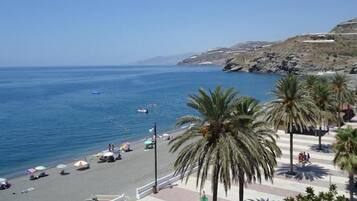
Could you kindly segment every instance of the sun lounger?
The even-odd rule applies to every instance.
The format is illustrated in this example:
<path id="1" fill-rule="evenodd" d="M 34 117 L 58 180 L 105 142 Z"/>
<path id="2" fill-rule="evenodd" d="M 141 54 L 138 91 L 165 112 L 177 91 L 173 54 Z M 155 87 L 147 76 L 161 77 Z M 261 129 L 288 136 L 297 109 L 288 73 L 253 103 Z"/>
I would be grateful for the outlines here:
<path id="1" fill-rule="evenodd" d="M 38 177 L 40 178 L 43 177 L 47 177 L 49 175 L 45 172 L 41 172 Z"/>
<path id="2" fill-rule="evenodd" d="M 62 170 L 58 173 L 62 176 L 70 174 L 71 173 L 65 172 L 64 168 L 63 170 Z"/>
<path id="3" fill-rule="evenodd" d="M 31 175 L 29 179 L 31 180 L 35 180 L 39 179 L 39 177 L 34 175 Z"/>
<path id="4" fill-rule="evenodd" d="M 114 156 L 109 156 L 107 160 L 107 162 L 115 162 L 115 160 Z"/>
<path id="5" fill-rule="evenodd" d="M 101 156 L 99 159 L 98 163 L 102 163 L 107 162 L 107 157 L 105 157 Z"/>
<path id="6" fill-rule="evenodd" d="M 11 186 L 11 184 L 10 183 L 6 181 L 7 182 L 4 182 L 0 183 L 0 190 L 4 190 L 10 188 Z"/>
<path id="7" fill-rule="evenodd" d="M 24 190 L 21 191 L 22 195 L 24 193 L 27 193 L 35 190 L 35 188 L 33 187 L 29 187 L 31 188 L 28 188 Z"/>

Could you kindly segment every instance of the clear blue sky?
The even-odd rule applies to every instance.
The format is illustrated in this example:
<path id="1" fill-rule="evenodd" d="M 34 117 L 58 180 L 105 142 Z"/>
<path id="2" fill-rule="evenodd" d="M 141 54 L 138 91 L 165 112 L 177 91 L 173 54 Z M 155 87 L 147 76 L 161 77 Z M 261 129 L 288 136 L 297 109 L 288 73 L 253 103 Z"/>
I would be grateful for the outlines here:
<path id="1" fill-rule="evenodd" d="M 55 65 L 113 65 L 122 64 L 158 55 L 168 55 L 192 52 L 199 52 L 213 47 L 234 45 L 234 43 L 251 40 L 280 40 L 296 34 L 310 32 L 327 32 L 336 24 L 342 21 L 357 17 L 357 0 L 351 0 L 251 0 L 247 1 L 231 0 L 87 0 L 0 0 L 0 66 Z"/>

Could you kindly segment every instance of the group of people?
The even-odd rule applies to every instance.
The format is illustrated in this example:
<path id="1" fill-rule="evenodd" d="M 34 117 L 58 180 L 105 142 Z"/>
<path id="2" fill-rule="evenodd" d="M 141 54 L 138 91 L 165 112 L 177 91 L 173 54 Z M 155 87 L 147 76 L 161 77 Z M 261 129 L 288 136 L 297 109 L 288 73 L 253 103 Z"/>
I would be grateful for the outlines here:
<path id="1" fill-rule="evenodd" d="M 113 144 L 109 144 L 108 147 L 109 152 L 114 152 L 115 148 L 115 145 Z"/>
<path id="2" fill-rule="evenodd" d="M 10 188 L 11 186 L 11 184 L 7 181 L 4 181 L 0 182 L 0 190 L 4 190 Z"/>
<path id="3" fill-rule="evenodd" d="M 299 163 L 304 164 L 308 162 L 308 163 L 312 163 L 310 161 L 310 155 L 308 152 L 307 154 L 304 152 L 300 152 L 298 156 Z"/>

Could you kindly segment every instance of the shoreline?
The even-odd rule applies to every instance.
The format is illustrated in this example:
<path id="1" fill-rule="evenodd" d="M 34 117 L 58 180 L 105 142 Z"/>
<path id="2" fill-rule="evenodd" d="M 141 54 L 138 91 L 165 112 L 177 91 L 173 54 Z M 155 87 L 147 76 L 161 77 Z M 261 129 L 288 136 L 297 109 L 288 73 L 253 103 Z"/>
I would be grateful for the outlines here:
<path id="1" fill-rule="evenodd" d="M 153 149 L 145 150 L 141 139 L 130 145 L 133 151 L 122 153 L 122 160 L 116 161 L 112 163 L 97 163 L 98 159 L 92 154 L 87 156 L 87 160 L 90 165 L 89 169 L 81 171 L 76 170 L 72 163 L 67 163 L 66 171 L 69 175 L 60 176 L 58 168 L 49 168 L 45 171 L 50 175 L 33 181 L 29 180 L 29 175 L 20 176 L 9 180 L 12 185 L 9 189 L 0 191 L 0 196 L 4 201 L 11 200 L 25 200 L 29 201 L 46 200 L 56 201 L 69 200 L 84 200 L 96 194 L 118 195 L 123 193 L 130 197 L 135 198 L 135 189 L 151 181 L 154 177 L 154 162 Z M 158 176 L 162 177 L 172 172 L 173 163 L 175 158 L 175 154 L 169 153 L 168 140 L 158 139 Z M 168 133 L 173 137 L 182 134 L 186 128 L 180 128 L 175 130 L 171 130 L 167 132 L 162 132 L 159 134 Z M 32 187 L 35 190 L 25 193 L 21 192 Z"/>
<path id="2" fill-rule="evenodd" d="M 48 169 L 46 170 L 57 168 L 55 167 L 59 164 L 64 164 L 68 165 L 73 163 L 76 161 L 92 157 L 96 155 L 96 154 L 107 150 L 108 149 L 99 150 L 98 147 L 93 147 L 93 149 L 83 152 L 79 152 L 73 155 L 76 155 L 70 158 L 65 156 L 61 159 L 46 162 L 39 164 L 33 164 L 33 165 L 28 167 L 28 168 L 35 167 L 38 165 L 46 165 L 44 166 Z M 15 171 L 6 174 L 0 175 L 1 177 L 6 178 L 10 180 L 15 179 L 21 177 L 27 176 L 26 172 L 26 168 L 21 171 Z M 135 146 L 139 144 L 144 142 L 149 136 L 149 135 L 140 136 L 140 139 L 122 140 L 121 139 L 122 142 L 118 144 L 114 143 L 116 147 L 119 147 L 122 143 L 129 142 L 131 146 Z M 158 133 L 158 135 L 161 135 L 165 133 L 172 134 L 170 133 L 175 133 L 186 129 L 181 127 L 182 128 L 177 128 L 169 129 L 166 131 L 161 132 L 163 133 Z M 147 136 L 147 138 L 141 138 L 144 137 Z"/>

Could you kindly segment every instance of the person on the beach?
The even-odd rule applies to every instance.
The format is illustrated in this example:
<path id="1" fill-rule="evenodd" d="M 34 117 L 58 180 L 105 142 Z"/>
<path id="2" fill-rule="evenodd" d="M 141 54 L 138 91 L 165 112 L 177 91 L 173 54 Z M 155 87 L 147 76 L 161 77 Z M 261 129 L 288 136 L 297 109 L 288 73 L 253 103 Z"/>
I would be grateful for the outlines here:
<path id="1" fill-rule="evenodd" d="M 111 151 L 114 152 L 115 146 L 113 143 L 111 146 Z"/>
<path id="2" fill-rule="evenodd" d="M 200 201 L 208 201 L 208 197 L 206 195 L 204 189 L 201 194 L 200 192 Z"/>
<path id="3" fill-rule="evenodd" d="M 302 153 L 300 152 L 298 156 L 298 159 L 299 163 L 302 163 Z"/>
<path id="4" fill-rule="evenodd" d="M 112 147 L 110 143 L 108 146 L 108 151 L 112 151 L 111 150 Z"/>
<path id="5" fill-rule="evenodd" d="M 307 153 L 307 162 L 311 163 L 310 160 L 310 155 L 311 154 Z"/>

